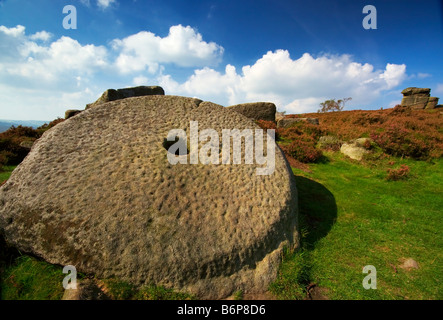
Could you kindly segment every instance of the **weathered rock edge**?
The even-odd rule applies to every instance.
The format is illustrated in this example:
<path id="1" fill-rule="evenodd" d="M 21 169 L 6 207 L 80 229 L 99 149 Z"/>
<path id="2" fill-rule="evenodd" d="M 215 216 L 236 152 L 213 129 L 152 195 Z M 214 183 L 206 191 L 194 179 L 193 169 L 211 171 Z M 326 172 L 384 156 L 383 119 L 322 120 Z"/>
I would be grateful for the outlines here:
<path id="1" fill-rule="evenodd" d="M 109 89 L 104 92 L 98 100 L 93 103 L 86 105 L 86 109 L 92 108 L 105 103 L 109 102 L 128 98 L 133 97 L 137 97 L 155 95 L 165 95 L 165 92 L 163 88 L 159 86 L 140 86 L 136 87 L 132 87 L 119 89 Z"/>
<path id="2" fill-rule="evenodd" d="M 0 231 L 8 242 L 22 251 L 39 256 L 53 264 L 76 266 L 78 271 L 94 274 L 100 278 L 116 277 L 136 285 L 155 284 L 186 291 L 203 299 L 217 299 L 227 297 L 237 290 L 247 293 L 263 293 L 276 277 L 282 251 L 285 246 L 298 247 L 297 194 L 294 176 L 280 149 L 276 150 L 276 170 L 272 176 L 256 176 L 255 171 L 257 165 L 170 165 L 166 159 L 167 153 L 161 144 L 171 128 L 187 128 L 190 120 L 199 120 L 200 130 L 211 127 L 219 132 L 225 128 L 258 128 L 253 121 L 212 103 L 189 98 L 166 96 L 148 96 L 121 100 L 107 103 L 85 111 L 47 131 L 36 143 L 27 158 L 14 171 L 7 183 L 0 188 Z"/>
<path id="3" fill-rule="evenodd" d="M 254 102 L 252 103 L 245 103 L 231 106 L 227 107 L 227 108 L 239 113 L 249 118 L 254 120 L 275 121 L 276 111 L 276 107 L 274 103 L 268 102 Z"/>

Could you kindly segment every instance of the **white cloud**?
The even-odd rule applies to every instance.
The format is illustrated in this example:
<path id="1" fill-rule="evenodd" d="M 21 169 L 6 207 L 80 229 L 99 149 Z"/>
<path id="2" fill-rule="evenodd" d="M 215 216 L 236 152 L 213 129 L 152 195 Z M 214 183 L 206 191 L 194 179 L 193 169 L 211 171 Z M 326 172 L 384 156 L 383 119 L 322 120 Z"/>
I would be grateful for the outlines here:
<path id="1" fill-rule="evenodd" d="M 91 74 L 95 68 L 106 66 L 106 49 L 102 47 L 96 47 L 92 45 L 81 46 L 77 41 L 67 37 L 62 37 L 48 47 L 41 47 L 32 42 L 26 42 L 20 51 L 23 60 L 6 69 L 7 73 L 12 76 L 18 76 L 26 78 L 38 78 L 49 81 L 58 81 L 63 73 L 66 75 L 66 72 L 73 72 L 77 74 Z"/>
<path id="2" fill-rule="evenodd" d="M 0 25 L 0 99 L 1 103 L 0 110 L 0 118 L 53 119 L 57 116 L 63 116 L 64 109 L 84 106 L 94 95 L 88 85 L 97 73 L 104 70 L 107 65 L 107 50 L 104 46 L 84 45 L 69 37 L 62 37 L 50 43 L 45 43 L 50 40 L 51 34 L 45 31 L 38 32 L 28 37 L 25 33 L 25 27 L 19 26 L 11 29 Z"/>
<path id="3" fill-rule="evenodd" d="M 418 73 L 417 76 L 419 79 L 424 79 L 432 76 L 431 74 L 427 73 Z"/>
<path id="4" fill-rule="evenodd" d="M 160 77 L 159 81 L 166 91 L 172 94 L 179 94 L 195 96 L 203 98 L 212 97 L 213 101 L 225 105 L 230 105 L 243 102 L 264 101 L 274 102 L 280 109 L 295 113 L 309 112 L 316 111 L 320 102 L 330 98 L 338 98 L 353 97 L 352 103 L 356 105 L 368 105 L 379 97 L 382 92 L 398 86 L 406 77 L 406 65 L 387 64 L 385 70 L 374 70 L 373 65 L 354 62 L 350 55 L 342 55 L 332 56 L 326 55 L 315 58 L 306 53 L 297 60 L 292 60 L 287 50 L 278 50 L 266 54 L 253 65 L 244 66 L 240 75 L 233 66 L 227 66 L 224 74 L 208 68 L 198 70 L 185 82 L 180 84 L 173 80 L 171 76 L 165 75 Z"/>
<path id="5" fill-rule="evenodd" d="M 180 84 L 173 80 L 170 75 L 161 76 L 159 79 L 159 84 L 168 92 L 199 97 L 206 100 L 217 101 L 222 101 L 226 99 L 231 102 L 234 102 L 238 95 L 237 88 L 242 79 L 236 72 L 235 67 L 227 64 L 224 75 L 208 67 L 195 71 L 193 75 L 184 83 Z"/>
<path id="6" fill-rule="evenodd" d="M 406 67 L 403 63 L 403 65 L 399 65 L 391 64 L 388 63 L 384 72 L 381 76 L 382 79 L 386 82 L 387 86 L 384 90 L 393 88 L 399 85 L 406 77 Z"/>
<path id="7" fill-rule="evenodd" d="M 19 25 L 14 28 L 7 28 L 4 26 L 0 26 L 0 61 L 15 61 L 20 54 L 20 48 L 23 44 L 23 41 L 25 33 L 25 27 Z"/>
<path id="8" fill-rule="evenodd" d="M 123 73 L 138 72 L 147 69 L 149 73 L 154 74 L 159 70 L 159 65 L 171 63 L 183 67 L 202 67 L 210 65 L 216 65 L 219 61 L 223 53 L 222 47 L 213 42 L 208 43 L 203 40 L 201 34 L 189 26 L 185 27 L 180 25 L 170 27 L 168 36 L 162 38 L 150 32 L 143 31 L 123 39 L 115 39 L 112 43 L 113 49 L 120 53 L 116 61 L 117 68 Z"/>
<path id="9" fill-rule="evenodd" d="M 80 74 L 86 73 L 91 74 L 99 68 L 114 68 L 123 73 L 129 73 L 147 70 L 151 75 L 162 71 L 162 64 L 173 64 L 183 67 L 202 67 L 208 65 L 216 65 L 223 53 L 223 48 L 215 43 L 203 41 L 202 36 L 191 27 L 184 27 L 180 25 L 171 27 L 168 36 L 162 38 L 152 33 L 144 31 L 122 39 L 116 39 L 112 41 L 111 47 L 117 54 L 115 61 L 108 61 L 109 49 L 103 46 L 96 46 L 92 44 L 82 45 L 76 40 L 69 37 L 62 37 L 48 45 L 37 43 L 38 39 L 48 43 L 52 35 L 48 32 L 41 31 L 29 36 L 25 35 L 25 27 L 20 26 L 9 28 L 0 25 L 0 67 L 9 75 L 24 77 L 40 77 L 47 80 L 52 79 L 56 80 L 59 75 L 67 71 L 74 71 Z M 6 57 L 11 58 L 11 64 L 7 63 Z"/>
<path id="10" fill-rule="evenodd" d="M 45 31 L 38 32 L 30 36 L 26 36 L 24 27 L 20 26 L 13 28 L 7 28 L 0 25 L 0 34 L 1 48 L 6 47 L 0 53 L 0 67 L 3 71 L 0 75 L 0 79 L 8 83 L 15 81 L 16 85 L 21 84 L 25 86 L 32 82 L 37 86 L 52 85 L 66 79 L 68 75 L 74 79 L 79 75 L 84 74 L 92 74 L 96 69 L 105 67 L 107 64 L 107 50 L 104 46 L 82 45 L 77 41 L 69 37 L 62 37 L 48 45 L 39 45 L 36 40 L 48 41 L 52 35 Z"/>
<path id="11" fill-rule="evenodd" d="M 57 90 L 48 90 L 21 88 L 13 87 L 0 83 L 0 95 L 1 99 L 0 110 L 0 119 L 25 120 L 45 120 L 49 121 L 59 117 L 64 117 L 64 112 L 69 109 L 83 109 L 87 101 L 91 102 L 97 99 L 97 95 L 93 93 L 91 89 L 87 87 L 73 91 L 65 92 Z M 13 109 L 8 112 L 2 109 L 6 106 Z"/>
<path id="12" fill-rule="evenodd" d="M 133 83 L 135 86 L 139 86 L 146 85 L 149 83 L 149 79 L 146 77 L 142 76 L 138 76 L 133 79 Z"/>
<path id="13" fill-rule="evenodd" d="M 14 28 L 8 28 L 4 26 L 0 26 L 0 32 L 4 33 L 5 34 L 16 38 L 19 37 L 23 36 L 25 32 L 25 27 L 20 25 L 18 25 Z"/>
<path id="14" fill-rule="evenodd" d="M 101 8 L 105 9 L 109 7 L 109 6 L 117 1 L 113 0 L 97 0 L 97 5 Z"/>
<path id="15" fill-rule="evenodd" d="M 84 5 L 88 7 L 90 7 L 90 0 L 80 0 L 80 2 Z"/>
<path id="16" fill-rule="evenodd" d="M 212 42 L 205 42 L 200 34 L 190 27 L 175 26 L 171 27 L 169 36 L 162 38 L 148 32 L 142 32 L 123 39 L 116 39 L 108 46 L 97 46 L 93 44 L 82 44 L 70 37 L 65 36 L 52 41 L 52 34 L 46 31 L 42 31 L 27 36 L 23 25 L 10 28 L 0 25 L 0 82 L 3 86 L 0 95 L 0 118 L 26 118 L 36 110 L 43 112 L 46 118 L 54 118 L 54 112 L 59 112 L 60 103 L 65 104 L 69 97 L 73 98 L 72 104 L 79 103 L 79 108 L 92 101 L 89 96 L 100 95 L 101 91 L 108 88 L 105 83 L 121 86 L 130 85 L 131 78 L 135 85 L 148 84 L 149 79 L 143 75 L 130 78 L 135 71 L 147 71 L 153 74 L 152 80 L 162 74 L 165 64 L 171 63 L 179 66 L 196 67 L 215 64 L 223 52 L 223 48 Z M 39 92 L 45 94 L 28 105 L 28 95 L 34 97 L 39 96 Z M 112 77 L 119 71 L 126 72 L 128 76 L 122 75 Z M 85 94 L 87 88 L 92 95 Z M 63 98 L 54 99 L 57 95 Z"/>
<path id="17" fill-rule="evenodd" d="M 162 37 L 145 31 L 120 39 L 115 39 L 107 46 L 97 46 L 93 44 L 83 44 L 67 36 L 51 41 L 51 34 L 44 30 L 28 36 L 24 26 L 9 28 L 0 25 L 0 118 L 50 119 L 63 114 L 66 108 L 81 108 L 87 103 L 94 101 L 110 83 L 117 88 L 132 85 L 160 84 L 167 93 L 195 97 L 225 105 L 257 101 L 270 101 L 275 103 L 280 110 L 296 113 L 316 111 L 320 102 L 332 98 L 353 97 L 352 101 L 347 104 L 348 108 L 354 106 L 362 107 L 369 106 L 388 90 L 395 89 L 406 77 L 406 66 L 388 63 L 383 70 L 375 70 L 371 64 L 357 62 L 349 55 L 324 55 L 315 57 L 307 53 L 296 59 L 291 58 L 287 50 L 269 51 L 253 64 L 237 68 L 229 64 L 222 71 L 214 68 L 221 60 L 224 49 L 216 43 L 204 41 L 201 34 L 191 27 L 171 26 L 168 36 Z M 172 64 L 176 67 L 197 68 L 187 80 L 180 82 L 172 75 L 165 73 L 166 67 Z M 439 84 L 435 92 L 443 92 L 443 84 Z"/>
<path id="18" fill-rule="evenodd" d="M 319 108 L 319 104 L 324 101 L 328 99 L 327 98 L 323 98 L 311 97 L 313 98 L 297 99 L 296 99 L 287 105 L 284 106 L 280 109 L 289 113 L 305 113 L 314 112 L 318 110 Z"/>
<path id="19" fill-rule="evenodd" d="M 38 40 L 45 41 L 43 42 L 49 41 L 52 36 L 52 34 L 48 32 L 44 31 L 40 31 L 42 32 L 38 32 L 30 36 L 30 39 L 33 40 Z"/>

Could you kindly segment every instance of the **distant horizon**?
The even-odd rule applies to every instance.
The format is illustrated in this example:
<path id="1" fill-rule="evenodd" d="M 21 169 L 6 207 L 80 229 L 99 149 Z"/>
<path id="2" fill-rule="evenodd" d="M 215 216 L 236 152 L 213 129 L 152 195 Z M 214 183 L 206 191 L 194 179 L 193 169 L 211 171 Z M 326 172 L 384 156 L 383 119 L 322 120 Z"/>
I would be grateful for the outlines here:
<path id="1" fill-rule="evenodd" d="M 170 95 L 195 97 L 225 106 L 248 102 L 267 101 L 275 103 L 278 110 L 293 114 L 316 112 L 321 101 L 353 97 L 344 109 L 373 110 L 392 107 L 401 102 L 403 89 L 409 86 L 431 88 L 431 96 L 443 97 L 443 66 L 440 55 L 443 50 L 443 31 L 442 0 L 428 0 L 424 6 L 420 0 L 373 0 L 367 10 L 367 0 L 281 0 L 277 1 L 255 0 L 194 1 L 190 3 L 179 0 L 168 0 L 157 2 L 110 0 L 73 0 L 68 3 L 56 3 L 52 0 L 0 0 L 0 118 L 9 119 L 62 118 L 66 109 L 83 109 L 86 104 L 94 101 L 107 89 L 146 85 L 159 85 Z"/>
<path id="2" fill-rule="evenodd" d="M 25 120 L 15 119 L 0 119 L 0 123 L 10 123 L 31 122 L 35 122 L 48 123 L 53 121 L 57 119 L 57 117 L 56 118 L 45 120 L 41 120 L 29 119 Z M 389 107 L 374 107 L 370 109 L 363 109 L 356 107 L 358 108 L 352 109 L 347 109 L 340 111 L 330 111 L 326 113 L 339 112 L 360 111 L 380 111 L 381 109 L 385 110 L 394 108 L 396 106 L 391 106 Z M 286 112 L 286 115 L 290 115 L 294 114 L 295 115 L 312 114 L 319 113 L 316 111 L 307 112 L 299 113 L 292 113 L 284 111 L 281 111 L 277 110 L 277 112 Z M 58 117 L 59 118 L 65 119 L 64 118 L 64 117 Z M 271 101 L 266 101 L 269 102 L 273 102 Z M 229 107 L 227 106 L 222 106 L 225 107 Z"/>
<path id="3" fill-rule="evenodd" d="M 0 119 L 0 122 L 7 122 L 5 123 L 12 122 L 48 122 L 48 121 L 50 122 L 56 119 L 57 118 L 50 120 L 41 120 L 29 119 L 25 120 L 15 119 Z"/>

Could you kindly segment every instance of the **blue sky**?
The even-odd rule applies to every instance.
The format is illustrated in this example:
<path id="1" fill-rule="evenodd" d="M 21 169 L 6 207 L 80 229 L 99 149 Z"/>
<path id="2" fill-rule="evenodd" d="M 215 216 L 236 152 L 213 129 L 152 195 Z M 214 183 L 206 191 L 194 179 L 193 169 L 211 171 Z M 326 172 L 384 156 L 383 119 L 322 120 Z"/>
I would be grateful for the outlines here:
<path id="1" fill-rule="evenodd" d="M 21 120 L 49 120 L 63 116 L 66 109 L 83 109 L 85 104 L 96 100 L 105 89 L 141 85 L 161 85 L 168 94 L 196 97 L 226 106 L 239 103 L 257 101 L 273 101 L 281 112 L 296 113 L 316 111 L 320 102 L 332 98 L 353 97 L 345 109 L 375 109 L 392 107 L 401 100 L 401 89 L 411 86 L 432 88 L 431 95 L 443 98 L 443 1 L 389 0 L 380 1 L 341 0 L 286 1 L 240 0 L 198 1 L 194 0 L 154 1 L 132 0 L 0 0 L 0 119 Z M 377 8 L 377 29 L 365 30 L 362 24 L 364 18 L 363 7 L 369 4 Z M 74 5 L 77 11 L 77 30 L 63 29 L 63 20 L 67 15 L 62 12 L 65 5 Z"/>

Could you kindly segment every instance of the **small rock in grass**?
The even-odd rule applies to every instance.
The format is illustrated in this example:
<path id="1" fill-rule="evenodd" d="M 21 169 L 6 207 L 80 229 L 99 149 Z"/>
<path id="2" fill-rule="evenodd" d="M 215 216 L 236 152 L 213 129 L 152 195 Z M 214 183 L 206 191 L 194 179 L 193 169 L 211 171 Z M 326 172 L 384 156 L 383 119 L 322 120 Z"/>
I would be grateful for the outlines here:
<path id="1" fill-rule="evenodd" d="M 418 262 L 411 258 L 409 258 L 405 260 L 404 261 L 399 267 L 400 268 L 405 269 L 403 270 L 419 269 L 419 267 Z"/>

